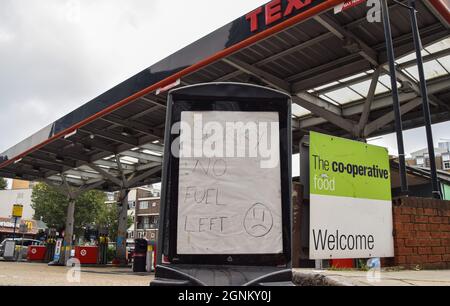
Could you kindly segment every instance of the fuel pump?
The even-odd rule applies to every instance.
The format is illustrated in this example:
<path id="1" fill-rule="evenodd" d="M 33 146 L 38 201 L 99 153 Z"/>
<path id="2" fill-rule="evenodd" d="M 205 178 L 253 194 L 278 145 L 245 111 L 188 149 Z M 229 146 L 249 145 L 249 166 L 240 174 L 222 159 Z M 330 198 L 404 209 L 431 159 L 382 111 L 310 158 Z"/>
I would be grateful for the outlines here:
<path id="1" fill-rule="evenodd" d="M 98 236 L 99 234 L 98 241 L 98 249 L 99 247 L 98 254 L 98 260 L 97 262 L 101 265 L 107 265 L 108 263 L 108 257 L 109 239 L 108 234 L 109 236 L 109 232 L 107 228 L 101 227 L 98 231 Z"/>
<path id="2" fill-rule="evenodd" d="M 46 247 L 45 262 L 48 263 L 52 261 L 53 261 L 55 253 L 56 243 L 56 230 L 54 229 L 49 229 L 48 231 L 47 229 L 45 244 Z"/>
<path id="3" fill-rule="evenodd" d="M 105 235 L 101 234 L 99 238 L 99 257 L 98 262 L 100 265 L 104 265 L 108 264 L 108 254 L 109 238 Z"/>

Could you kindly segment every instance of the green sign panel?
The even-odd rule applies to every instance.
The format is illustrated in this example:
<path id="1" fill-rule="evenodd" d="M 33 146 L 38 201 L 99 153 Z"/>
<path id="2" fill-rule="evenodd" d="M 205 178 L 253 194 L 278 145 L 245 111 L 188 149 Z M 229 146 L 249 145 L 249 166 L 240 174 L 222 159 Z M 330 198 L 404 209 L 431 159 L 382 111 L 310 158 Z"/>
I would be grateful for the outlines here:
<path id="1" fill-rule="evenodd" d="M 310 140 L 310 259 L 317 259 L 393 257 L 394 253 L 391 190 L 391 183 L 389 158 L 387 149 L 358 142 L 317 133 L 311 133 Z"/>
<path id="2" fill-rule="evenodd" d="M 312 132 L 310 137 L 310 182 L 312 194 L 356 198 L 379 200 L 391 200 L 391 187 L 389 157 L 388 152 L 386 148 Z"/>

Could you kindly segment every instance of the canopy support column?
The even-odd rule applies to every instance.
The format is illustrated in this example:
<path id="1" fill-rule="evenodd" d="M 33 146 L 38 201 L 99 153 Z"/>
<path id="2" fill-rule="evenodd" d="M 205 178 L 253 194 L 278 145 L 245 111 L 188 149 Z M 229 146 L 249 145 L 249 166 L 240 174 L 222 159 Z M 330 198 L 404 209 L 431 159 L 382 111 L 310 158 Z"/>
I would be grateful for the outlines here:
<path id="1" fill-rule="evenodd" d="M 65 225 L 64 234 L 64 239 L 59 259 L 57 263 L 59 265 L 65 266 L 70 258 L 70 255 L 73 243 L 74 225 L 75 202 L 77 196 L 72 190 L 64 175 L 61 175 L 62 183 L 60 191 L 66 195 L 69 201 L 67 209 L 66 221 Z"/>
<path id="2" fill-rule="evenodd" d="M 67 211 L 66 222 L 64 234 L 64 240 L 60 258 L 59 263 L 60 264 L 65 266 L 67 262 L 70 258 L 70 254 L 73 246 L 74 226 L 75 201 L 75 199 L 69 197 L 69 203 Z"/>
<path id="3" fill-rule="evenodd" d="M 406 171 L 406 165 L 403 134 L 403 128 L 397 81 L 397 73 L 395 65 L 395 57 L 389 13 L 387 2 L 387 0 L 381 0 L 382 8 L 382 13 L 386 42 L 386 46 L 389 64 L 389 68 L 391 79 L 392 96 L 394 107 L 395 123 L 397 138 L 400 171 L 401 190 L 403 195 L 408 195 L 408 185 Z"/>
<path id="4" fill-rule="evenodd" d="M 128 199 L 129 189 L 123 189 L 120 193 L 119 219 L 118 224 L 117 246 L 116 255 L 116 259 L 120 265 L 127 265 L 127 259 L 126 252 L 127 254 L 126 245 L 128 225 Z"/>

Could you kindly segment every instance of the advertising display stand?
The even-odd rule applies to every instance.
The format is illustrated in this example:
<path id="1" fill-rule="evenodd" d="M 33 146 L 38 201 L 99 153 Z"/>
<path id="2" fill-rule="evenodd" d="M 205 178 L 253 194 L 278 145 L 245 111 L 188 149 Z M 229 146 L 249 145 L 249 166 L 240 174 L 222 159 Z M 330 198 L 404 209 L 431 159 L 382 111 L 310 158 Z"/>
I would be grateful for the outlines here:
<path id="1" fill-rule="evenodd" d="M 5 247 L 3 257 L 6 261 L 13 261 L 15 257 L 16 251 L 15 252 L 16 246 L 16 240 L 6 240 L 5 243 Z"/>
<path id="2" fill-rule="evenodd" d="M 213 83 L 185 87 L 171 91 L 168 99 L 162 191 L 161 216 L 157 254 L 156 276 L 151 286 L 191 285 L 200 286 L 230 286 L 261 285 L 265 283 L 279 283 L 284 285 L 292 281 L 291 260 L 291 229 L 292 217 L 291 194 L 291 101 L 289 95 L 269 88 L 245 84 L 227 83 Z"/>

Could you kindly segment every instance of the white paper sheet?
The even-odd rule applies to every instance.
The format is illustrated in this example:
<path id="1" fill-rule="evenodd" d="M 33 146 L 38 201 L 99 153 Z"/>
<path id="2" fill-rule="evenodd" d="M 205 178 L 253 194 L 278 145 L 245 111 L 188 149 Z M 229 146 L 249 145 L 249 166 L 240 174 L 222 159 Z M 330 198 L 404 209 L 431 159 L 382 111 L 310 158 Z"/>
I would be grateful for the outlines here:
<path id="1" fill-rule="evenodd" d="M 179 255 L 220 254 L 279 254 L 283 252 L 280 163 L 271 168 L 261 168 L 263 157 L 249 157 L 247 153 L 245 157 L 180 157 L 177 246 L 177 251 Z M 224 127 L 229 123 L 237 122 L 262 124 L 269 123 L 266 134 L 260 129 L 259 140 L 271 133 L 277 135 L 274 147 L 279 160 L 279 120 L 277 112 L 229 112 L 215 111 L 213 112 L 182 112 L 182 121 L 193 127 L 195 118 L 197 125 L 200 114 L 203 128 L 213 122 L 218 123 Z M 194 140 L 197 135 L 184 143 L 182 152 L 194 151 L 194 146 L 198 147 Z M 262 146 L 263 142 L 246 141 L 245 148 L 248 153 L 251 145 Z M 237 134 L 248 138 L 248 131 L 241 129 Z M 194 132 L 182 129 L 182 139 L 187 140 L 185 132 Z M 212 134 L 200 135 L 204 140 Z M 230 136 L 224 129 L 223 135 Z"/>

